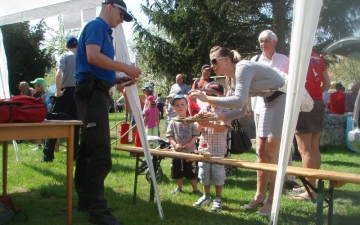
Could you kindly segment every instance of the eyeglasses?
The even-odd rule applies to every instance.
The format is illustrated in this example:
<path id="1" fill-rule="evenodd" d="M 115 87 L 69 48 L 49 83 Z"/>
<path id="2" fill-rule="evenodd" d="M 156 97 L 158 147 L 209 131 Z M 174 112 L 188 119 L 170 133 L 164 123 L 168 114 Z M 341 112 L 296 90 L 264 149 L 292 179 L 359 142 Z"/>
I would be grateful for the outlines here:
<path id="1" fill-rule="evenodd" d="M 113 8 L 116 8 L 120 10 L 120 17 L 123 21 L 126 14 L 122 12 L 122 10 L 112 5 Z"/>
<path id="2" fill-rule="evenodd" d="M 205 95 L 210 96 L 217 97 L 217 95 L 215 94 L 208 94 L 208 93 Z"/>
<path id="3" fill-rule="evenodd" d="M 210 60 L 210 63 L 213 65 L 217 65 L 218 60 L 222 60 L 226 58 L 227 57 L 221 57 L 217 58 L 214 58 Z"/>

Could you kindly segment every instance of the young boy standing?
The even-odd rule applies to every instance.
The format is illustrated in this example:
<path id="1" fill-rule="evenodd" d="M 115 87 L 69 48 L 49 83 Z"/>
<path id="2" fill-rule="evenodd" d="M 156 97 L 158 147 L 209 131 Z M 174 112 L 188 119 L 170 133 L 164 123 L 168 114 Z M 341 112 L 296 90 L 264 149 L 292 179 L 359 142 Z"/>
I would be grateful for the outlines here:
<path id="1" fill-rule="evenodd" d="M 216 211 L 222 209 L 222 202 L 221 198 L 223 185 L 226 177 L 224 165 L 211 164 L 203 162 L 199 162 L 199 172 L 198 176 L 203 186 L 204 195 L 198 199 L 198 201 L 193 204 L 196 207 L 207 206 L 211 204 L 210 189 L 211 184 L 215 185 L 216 196 L 213 202 L 211 210 Z M 200 141 L 199 145 L 205 150 L 209 151 L 212 156 L 221 157 L 225 157 L 227 146 L 227 132 L 229 127 L 230 121 L 206 121 L 204 122 L 196 122 L 197 128 L 201 133 Z M 222 85 L 217 82 L 209 82 L 203 90 L 210 96 L 224 96 L 224 89 Z M 199 114 L 207 112 L 215 114 L 219 114 L 228 111 L 226 108 L 218 107 L 214 104 L 210 104 L 204 107 L 200 110 Z"/>
<path id="2" fill-rule="evenodd" d="M 200 133 L 199 132 L 194 124 L 185 124 L 181 122 L 177 122 L 171 119 L 168 126 L 166 136 L 173 147 L 175 151 L 179 152 L 192 153 L 196 148 L 195 143 Z M 171 178 L 177 180 L 177 187 L 171 193 L 183 192 L 182 188 L 183 182 L 183 178 L 185 177 L 189 179 L 191 183 L 193 189 L 193 193 L 199 196 L 202 196 L 202 193 L 198 190 L 197 185 L 197 177 L 196 166 L 195 162 L 191 161 L 187 162 L 186 160 L 182 159 L 172 159 L 171 172 Z M 181 118 L 186 117 L 186 113 L 188 109 L 188 104 L 185 96 L 181 94 L 175 96 L 170 103 L 177 114 L 177 117 Z"/>

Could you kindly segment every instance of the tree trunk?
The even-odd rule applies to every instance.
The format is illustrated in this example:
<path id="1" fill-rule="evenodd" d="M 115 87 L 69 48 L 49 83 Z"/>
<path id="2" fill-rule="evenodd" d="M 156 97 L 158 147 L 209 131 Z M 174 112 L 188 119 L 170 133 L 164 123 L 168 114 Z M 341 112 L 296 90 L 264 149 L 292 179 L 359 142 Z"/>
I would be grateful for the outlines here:
<path id="1" fill-rule="evenodd" d="M 276 47 L 276 52 L 281 53 L 287 55 L 290 53 L 286 51 L 285 37 L 286 23 L 286 12 L 285 8 L 286 0 L 274 0 L 269 2 L 272 4 L 273 14 L 273 30 L 277 36 L 279 38 L 278 39 Z"/>

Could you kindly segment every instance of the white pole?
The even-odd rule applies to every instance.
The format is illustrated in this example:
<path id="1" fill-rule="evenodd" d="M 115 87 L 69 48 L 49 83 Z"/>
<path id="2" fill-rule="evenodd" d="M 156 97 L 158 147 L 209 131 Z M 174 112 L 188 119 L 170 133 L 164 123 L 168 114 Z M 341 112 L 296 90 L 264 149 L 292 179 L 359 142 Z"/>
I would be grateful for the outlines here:
<path id="1" fill-rule="evenodd" d="M 125 87 L 125 92 L 126 90 L 128 100 L 135 119 L 139 136 L 141 140 L 142 145 L 144 152 L 145 158 L 149 168 L 153 186 L 154 188 L 158 210 L 161 220 L 164 217 L 160 199 L 158 191 L 156 178 L 151 156 L 147 139 L 147 135 L 145 129 L 144 122 L 142 118 L 142 111 L 140 106 L 140 102 L 136 85 L 133 85 L 129 87 Z"/>
<path id="2" fill-rule="evenodd" d="M 0 99 L 9 99 L 10 97 L 9 87 L 8 80 L 8 73 L 7 60 L 3 43 L 3 37 L 2 32 L 0 27 Z"/>
<path id="3" fill-rule="evenodd" d="M 300 105 L 306 78 L 311 52 L 313 45 L 318 21 L 322 3 L 322 0 L 314 0 L 310 1 L 304 0 L 294 0 L 293 18 L 293 22 L 291 38 L 290 57 L 290 61 L 288 77 L 288 83 L 286 101 L 285 110 L 281 140 L 277 173 L 276 178 L 274 196 L 271 214 L 270 225 L 276 225 L 278 220 L 279 211 L 284 177 L 290 152 L 292 142 L 299 113 Z"/>

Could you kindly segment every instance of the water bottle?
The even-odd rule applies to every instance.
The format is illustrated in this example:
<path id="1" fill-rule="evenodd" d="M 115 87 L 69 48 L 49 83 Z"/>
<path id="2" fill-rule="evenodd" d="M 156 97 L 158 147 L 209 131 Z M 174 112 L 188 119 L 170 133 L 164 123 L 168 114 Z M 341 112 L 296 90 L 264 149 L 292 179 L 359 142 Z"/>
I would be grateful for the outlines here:
<path id="1" fill-rule="evenodd" d="M 203 136 L 200 136 L 199 149 L 201 151 L 207 151 L 208 149 L 207 145 L 207 141 L 205 141 Z"/>

